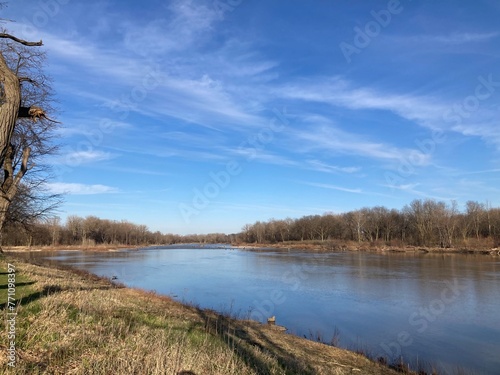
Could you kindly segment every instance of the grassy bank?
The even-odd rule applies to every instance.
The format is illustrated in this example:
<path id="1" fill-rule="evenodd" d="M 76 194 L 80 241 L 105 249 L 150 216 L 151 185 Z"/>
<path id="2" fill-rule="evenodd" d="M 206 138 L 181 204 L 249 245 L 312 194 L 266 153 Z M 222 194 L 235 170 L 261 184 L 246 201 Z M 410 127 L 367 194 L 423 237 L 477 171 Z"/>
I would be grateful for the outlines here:
<path id="1" fill-rule="evenodd" d="M 289 335 L 267 326 L 248 321 L 235 320 L 209 311 L 183 305 L 168 298 L 144 291 L 129 289 L 89 274 L 34 265 L 9 256 L 0 258 L 0 288 L 5 289 L 7 284 L 6 273 L 7 263 L 16 265 L 16 289 L 17 309 L 15 342 L 17 355 L 16 367 L 8 367 L 8 345 L 7 332 L 3 333 L 0 342 L 0 373 L 21 374 L 236 374 L 390 374 L 395 372 L 355 353 Z M 2 320 L 7 321 L 8 311 L 4 305 L 6 294 L 2 296 Z"/>

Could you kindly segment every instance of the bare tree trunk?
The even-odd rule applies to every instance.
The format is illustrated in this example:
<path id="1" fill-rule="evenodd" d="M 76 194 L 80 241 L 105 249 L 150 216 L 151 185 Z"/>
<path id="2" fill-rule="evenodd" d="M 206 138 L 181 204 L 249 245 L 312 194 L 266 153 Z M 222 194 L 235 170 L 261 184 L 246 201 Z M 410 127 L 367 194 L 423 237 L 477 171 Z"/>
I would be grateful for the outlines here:
<path id="1" fill-rule="evenodd" d="M 4 58 L 0 52 L 0 105 L 1 103 L 0 112 L 0 168 L 2 167 L 8 150 L 10 146 L 10 142 L 19 110 L 21 99 L 21 91 L 18 77 L 10 70 Z"/>
<path id="2" fill-rule="evenodd" d="M 7 216 L 7 211 L 13 198 L 17 192 L 18 184 L 28 169 L 27 164 L 31 150 L 27 148 L 23 150 L 22 163 L 21 167 L 15 177 L 12 162 L 15 152 L 14 148 L 11 144 L 11 139 L 20 110 L 21 100 L 21 92 L 20 79 L 9 67 L 3 55 L 0 50 L 0 166 L 4 171 L 4 179 L 0 191 L 0 251 L 2 251 L 1 246 L 1 235 Z M 41 46 L 43 42 L 28 42 L 5 33 L 0 33 L 0 38 L 9 39 L 21 44 L 28 46 Z M 33 115 L 33 118 L 44 116 L 43 110 Z"/>
<path id="3" fill-rule="evenodd" d="M 18 185 L 28 169 L 27 164 L 31 150 L 28 148 L 24 149 L 22 158 L 21 167 L 14 177 L 14 169 L 12 163 L 15 152 L 13 146 L 9 145 L 3 161 L 4 177 L 3 183 L 0 187 L 0 252 L 3 252 L 1 246 L 2 233 L 6 220 L 9 206 L 17 192 Z"/>

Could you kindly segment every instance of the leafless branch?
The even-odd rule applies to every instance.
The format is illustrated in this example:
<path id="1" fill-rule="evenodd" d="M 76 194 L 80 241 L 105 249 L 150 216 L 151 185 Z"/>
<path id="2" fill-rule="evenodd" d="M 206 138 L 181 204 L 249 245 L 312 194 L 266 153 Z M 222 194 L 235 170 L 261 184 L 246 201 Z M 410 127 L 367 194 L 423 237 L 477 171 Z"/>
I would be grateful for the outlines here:
<path id="1" fill-rule="evenodd" d="M 28 77 L 19 77 L 19 81 L 22 82 L 28 82 L 32 84 L 35 84 L 38 83 L 34 80 Z"/>
<path id="2" fill-rule="evenodd" d="M 32 42 L 26 41 L 22 39 L 16 37 L 7 33 L 0 33 L 0 38 L 9 39 L 26 46 L 42 46 L 43 44 L 42 40 L 41 40 L 38 42 Z"/>

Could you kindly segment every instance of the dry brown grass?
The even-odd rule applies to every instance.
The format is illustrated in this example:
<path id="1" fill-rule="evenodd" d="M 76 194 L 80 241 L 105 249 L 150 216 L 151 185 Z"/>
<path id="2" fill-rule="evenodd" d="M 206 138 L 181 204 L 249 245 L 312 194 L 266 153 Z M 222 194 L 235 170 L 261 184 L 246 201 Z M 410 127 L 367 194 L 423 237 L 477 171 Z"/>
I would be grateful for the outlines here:
<path id="1" fill-rule="evenodd" d="M 120 287 L 107 280 L 84 274 L 33 265 L 10 259 L 16 263 L 18 271 L 27 279 L 34 281 L 31 294 L 25 297 L 18 308 L 16 348 L 19 356 L 14 370 L 7 367 L 5 337 L 1 339 L 0 372 L 18 374 L 174 374 L 259 374 L 390 374 L 394 372 L 355 353 L 299 338 L 254 322 L 231 319 L 214 312 L 180 304 L 168 298 L 147 292 Z M 1 311 L 4 319 L 7 312 Z"/>
<path id="2" fill-rule="evenodd" d="M 419 246 L 405 245 L 401 241 L 395 240 L 387 242 L 381 240 L 374 242 L 362 242 L 338 240 L 328 240 L 322 241 L 318 240 L 290 241 L 269 244 L 247 243 L 238 243 L 232 244 L 241 248 L 255 249 L 266 248 L 289 249 L 307 250 L 311 252 L 326 252 L 349 251 L 384 252 L 405 252 L 448 253 L 453 254 L 464 253 L 483 254 L 500 255 L 500 238 L 495 239 L 491 238 L 477 239 L 468 239 L 467 242 L 457 242 L 454 247 L 448 248 Z"/>
<path id="3" fill-rule="evenodd" d="M 98 244 L 100 245 L 71 245 L 37 246 L 6 246 L 2 249 L 7 252 L 20 253 L 28 251 L 59 251 L 64 250 L 87 251 L 108 251 L 128 249 L 137 249 L 147 247 L 146 245 L 143 246 L 127 245 Z"/>

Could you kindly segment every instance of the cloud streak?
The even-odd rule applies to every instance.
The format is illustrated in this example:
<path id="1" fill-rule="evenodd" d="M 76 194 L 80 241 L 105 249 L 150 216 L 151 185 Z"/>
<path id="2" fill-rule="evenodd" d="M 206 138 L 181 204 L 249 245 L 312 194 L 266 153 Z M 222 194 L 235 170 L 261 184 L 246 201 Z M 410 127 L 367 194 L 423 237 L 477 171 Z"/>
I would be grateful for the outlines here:
<path id="1" fill-rule="evenodd" d="M 362 194 L 364 193 L 361 188 L 360 190 L 359 188 L 355 189 L 347 188 L 339 186 L 328 184 L 323 183 L 305 182 L 300 182 L 303 184 L 311 186 L 316 187 L 327 189 L 334 190 L 351 193 L 356 194 Z"/>
<path id="2" fill-rule="evenodd" d="M 89 185 L 77 183 L 68 183 L 57 182 L 53 183 L 47 183 L 46 186 L 48 190 L 52 193 L 57 194 L 82 195 L 90 195 L 105 194 L 114 193 L 118 191 L 116 188 L 104 185 L 97 184 L 93 185 Z"/>
<path id="3" fill-rule="evenodd" d="M 420 165 L 427 165 L 430 161 L 430 155 L 426 154 L 414 149 L 400 148 L 379 142 L 373 142 L 363 139 L 363 136 L 343 131 L 333 124 L 327 125 L 323 119 L 318 119 L 317 123 L 308 127 L 306 130 L 300 130 L 292 132 L 297 148 L 304 152 L 309 152 L 315 150 L 326 150 L 333 154 L 344 154 L 360 156 L 369 158 L 397 162 L 406 158 L 410 154 L 414 155 L 415 159 L 419 161 Z"/>
<path id="4" fill-rule="evenodd" d="M 500 150 L 500 139 L 497 119 L 500 114 L 500 107 L 492 105 L 493 95 L 497 95 L 496 89 L 499 84 L 497 76 L 489 75 L 488 80 L 492 82 L 488 88 L 492 94 L 486 99 L 474 105 L 474 109 L 467 111 L 463 106 L 470 106 L 467 101 L 472 99 L 477 91 L 477 86 L 473 85 L 470 90 L 470 94 L 457 98 L 442 98 L 435 95 L 420 96 L 411 94 L 397 94 L 368 87 L 356 87 L 350 82 L 340 77 L 336 77 L 328 79 L 315 79 L 288 85 L 278 89 L 279 94 L 291 99 L 309 102 L 323 103 L 335 107 L 340 107 L 352 110 L 376 110 L 390 112 L 402 118 L 425 128 L 436 130 L 452 131 L 467 136 L 475 136 L 494 144 Z M 485 81 L 485 77 L 477 79 L 481 82 Z"/>
<path id="5" fill-rule="evenodd" d="M 108 152 L 101 151 L 97 150 L 90 150 L 88 151 L 76 151 L 70 152 L 60 157 L 60 159 L 55 163 L 66 163 L 68 162 L 80 165 L 83 164 L 89 164 L 112 159 L 116 157 L 116 156 Z"/>
<path id="6" fill-rule="evenodd" d="M 404 40 L 426 44 L 430 43 L 434 43 L 454 45 L 459 45 L 467 43 L 473 43 L 487 41 L 498 37 L 500 33 L 496 32 L 483 33 L 467 32 L 454 32 L 449 34 L 433 35 L 424 35 L 405 37 L 401 38 Z"/>

